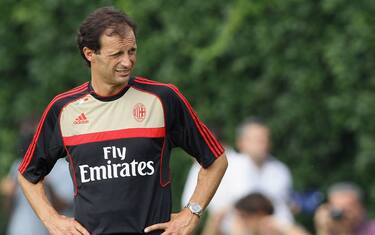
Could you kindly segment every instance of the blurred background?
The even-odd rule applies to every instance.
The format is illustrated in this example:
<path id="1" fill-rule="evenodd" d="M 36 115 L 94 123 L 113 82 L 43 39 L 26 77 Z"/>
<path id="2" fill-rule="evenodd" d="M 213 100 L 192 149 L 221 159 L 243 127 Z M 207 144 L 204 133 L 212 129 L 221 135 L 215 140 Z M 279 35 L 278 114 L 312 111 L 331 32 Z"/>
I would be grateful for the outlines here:
<path id="1" fill-rule="evenodd" d="M 46 106 L 55 95 L 90 80 L 89 71 L 76 48 L 75 34 L 80 22 L 93 10 L 101 6 L 113 5 L 123 10 L 133 18 L 138 26 L 137 38 L 138 50 L 136 70 L 134 74 L 177 85 L 189 100 L 202 120 L 209 125 L 220 127 L 223 140 L 231 146 L 235 146 L 235 129 L 242 120 L 249 116 L 260 116 L 266 121 L 272 133 L 272 154 L 289 167 L 293 180 L 293 189 L 300 196 L 313 191 L 325 194 L 328 186 L 337 181 L 351 181 L 357 183 L 365 193 L 365 201 L 370 217 L 375 215 L 375 131 L 375 1 L 369 0 L 352 1 L 346 0 L 288 0 L 278 1 L 238 0 L 226 1 L 204 0 L 175 1 L 157 0 L 92 1 L 76 0 L 46 0 L 40 1 L 18 0 L 0 0 L 0 177 L 6 177 L 15 159 L 19 158 L 17 148 L 20 136 L 20 123 L 28 116 L 39 117 Z M 174 210 L 179 211 L 182 192 L 192 161 L 183 151 L 177 150 L 173 153 L 171 164 L 173 183 Z M 299 213 L 294 216 L 297 221 L 313 233 L 313 213 Z M 4 234 L 9 218 L 3 210 L 0 216 L 0 234 Z"/>

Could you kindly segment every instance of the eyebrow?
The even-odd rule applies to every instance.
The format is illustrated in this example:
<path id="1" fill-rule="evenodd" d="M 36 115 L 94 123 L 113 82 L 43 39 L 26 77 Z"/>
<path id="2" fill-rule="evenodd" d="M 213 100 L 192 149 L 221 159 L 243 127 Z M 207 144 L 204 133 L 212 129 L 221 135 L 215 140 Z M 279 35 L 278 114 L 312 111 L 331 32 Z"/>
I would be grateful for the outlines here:
<path id="1" fill-rule="evenodd" d="M 109 52 L 110 57 L 111 56 L 116 55 L 124 52 L 121 50 L 116 50 L 112 52 Z M 129 49 L 133 51 L 137 50 L 137 46 L 134 46 Z"/>
<path id="2" fill-rule="evenodd" d="M 117 51 L 109 53 L 110 56 L 115 55 L 122 53 L 122 51 L 120 50 Z"/>

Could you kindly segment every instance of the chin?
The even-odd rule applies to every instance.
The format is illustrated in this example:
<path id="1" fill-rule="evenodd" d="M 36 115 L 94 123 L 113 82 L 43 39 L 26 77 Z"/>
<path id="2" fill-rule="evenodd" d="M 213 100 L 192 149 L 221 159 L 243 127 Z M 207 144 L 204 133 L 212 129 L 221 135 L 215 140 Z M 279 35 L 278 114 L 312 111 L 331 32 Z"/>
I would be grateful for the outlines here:
<path id="1" fill-rule="evenodd" d="M 114 82 L 119 85 L 125 83 L 129 81 L 130 75 L 126 76 L 117 76 L 114 78 Z"/>

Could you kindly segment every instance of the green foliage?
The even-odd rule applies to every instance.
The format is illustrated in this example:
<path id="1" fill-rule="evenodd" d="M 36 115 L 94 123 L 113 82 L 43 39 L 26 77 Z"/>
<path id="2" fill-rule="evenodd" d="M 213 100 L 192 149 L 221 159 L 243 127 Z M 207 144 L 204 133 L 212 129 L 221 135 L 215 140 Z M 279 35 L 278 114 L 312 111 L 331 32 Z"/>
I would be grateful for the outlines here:
<path id="1" fill-rule="evenodd" d="M 374 91 L 375 85 L 375 2 L 370 0 L 354 1 L 335 0 L 303 1 L 295 0 L 273 1 L 249 1 L 245 0 L 221 1 L 165 1 L 161 0 L 145 1 L 132 0 L 122 1 L 95 1 L 71 0 L 19 1 L 1 0 L 0 5 L 0 82 L 0 175 L 4 175 L 15 156 L 14 147 L 18 136 L 17 126 L 22 117 L 35 113 L 39 115 L 53 96 L 89 79 L 89 72 L 75 47 L 75 33 L 80 21 L 96 7 L 113 4 L 129 13 L 138 24 L 138 59 L 136 73 L 152 79 L 176 84 L 191 102 L 199 115 L 208 124 L 220 125 L 224 130 L 226 142 L 234 143 L 234 128 L 244 117 L 251 115 L 260 115 L 268 121 L 273 131 L 273 153 L 290 166 L 297 190 L 317 187 L 323 190 L 331 183 L 340 180 L 352 180 L 359 183 L 367 193 L 369 202 L 375 200 L 375 188 L 371 183 L 375 175 L 372 170 L 375 166 L 375 123 L 372 119 L 375 115 L 375 95 Z M 190 164 L 186 157 L 172 157 L 172 171 L 174 175 L 174 210 L 178 208 L 183 179 Z M 375 215 L 375 203 L 370 204 L 370 213 Z"/>
<path id="2" fill-rule="evenodd" d="M 295 176 L 295 186 L 299 189 L 315 186 L 324 187 L 336 180 L 354 180 L 360 182 L 366 189 L 371 186 L 365 183 L 374 175 L 368 170 L 374 162 L 374 139 L 375 123 L 370 121 L 374 114 L 371 107 L 374 103 L 375 96 L 372 92 L 375 84 L 374 57 L 375 33 L 373 27 L 375 4 L 370 1 L 361 1 L 357 3 L 349 3 L 345 1 L 250 1 L 240 0 L 223 3 L 212 1 L 177 1 L 171 2 L 160 1 L 147 5 L 134 0 L 119 5 L 130 11 L 140 26 L 138 39 L 140 47 L 138 67 L 138 72 L 154 79 L 177 84 L 193 104 L 204 121 L 223 125 L 227 140 L 234 143 L 234 129 L 238 122 L 248 115 L 260 115 L 268 120 L 273 129 L 274 153 L 290 165 Z"/>

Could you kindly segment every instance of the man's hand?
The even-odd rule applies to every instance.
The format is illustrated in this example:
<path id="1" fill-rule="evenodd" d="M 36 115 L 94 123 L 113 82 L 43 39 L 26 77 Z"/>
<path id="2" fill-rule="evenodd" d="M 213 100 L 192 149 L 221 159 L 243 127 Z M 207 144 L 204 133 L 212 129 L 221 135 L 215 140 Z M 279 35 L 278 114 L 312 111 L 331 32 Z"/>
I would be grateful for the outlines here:
<path id="1" fill-rule="evenodd" d="M 51 218 L 47 221 L 45 221 L 45 224 L 47 228 L 51 235 L 89 235 L 89 232 L 80 224 L 75 220 L 72 218 L 67 217 L 62 215 L 58 215 L 55 217 Z"/>
<path id="2" fill-rule="evenodd" d="M 317 210 L 314 217 L 315 227 L 316 227 L 317 235 L 329 235 L 331 230 L 332 222 L 329 215 L 329 206 L 326 204 L 322 204 Z"/>
<path id="3" fill-rule="evenodd" d="M 207 206 L 214 194 L 226 170 L 228 163 L 226 157 L 224 153 L 214 161 L 209 167 L 205 168 L 201 168 L 198 177 L 197 185 L 192 196 L 189 201 L 198 203 L 203 209 Z M 163 223 L 155 224 L 144 229 L 145 233 L 157 230 L 161 230 L 165 231 L 160 235 L 191 235 L 199 223 L 199 219 L 198 215 L 193 214 L 188 208 L 185 208 L 178 213 L 171 215 L 171 220 L 167 222 Z"/>
<path id="4" fill-rule="evenodd" d="M 333 208 L 328 204 L 322 204 L 318 209 L 316 213 L 314 218 L 316 227 L 317 234 L 320 235 L 352 234 L 353 232 L 352 225 L 349 218 L 350 216 L 349 214 L 345 214 L 345 216 L 339 220 L 333 220 L 331 217 L 330 212 Z"/>
<path id="5" fill-rule="evenodd" d="M 199 217 L 191 212 L 189 209 L 185 208 L 183 210 L 176 214 L 172 214 L 171 216 L 171 220 L 167 222 L 163 223 L 155 224 L 148 227 L 143 230 L 147 233 L 158 230 L 164 230 L 164 231 L 161 235 L 191 235 L 199 223 Z"/>
<path id="6" fill-rule="evenodd" d="M 88 231 L 85 228 L 72 218 L 69 218 L 61 215 L 53 208 L 48 199 L 44 189 L 44 182 L 40 181 L 34 184 L 28 181 L 22 174 L 18 174 L 18 181 L 33 209 L 52 235 L 89 235 Z"/>

